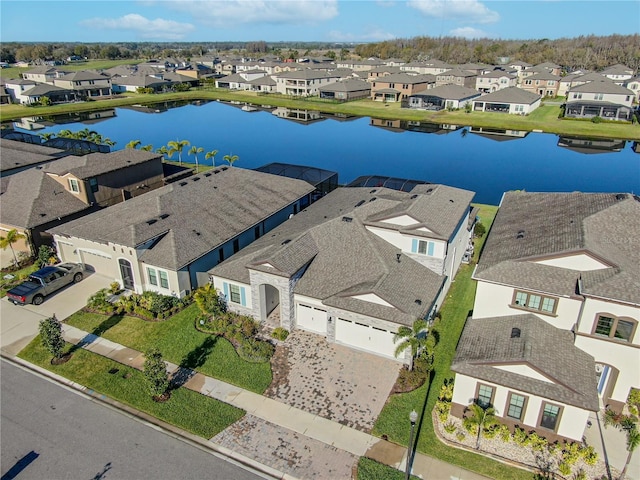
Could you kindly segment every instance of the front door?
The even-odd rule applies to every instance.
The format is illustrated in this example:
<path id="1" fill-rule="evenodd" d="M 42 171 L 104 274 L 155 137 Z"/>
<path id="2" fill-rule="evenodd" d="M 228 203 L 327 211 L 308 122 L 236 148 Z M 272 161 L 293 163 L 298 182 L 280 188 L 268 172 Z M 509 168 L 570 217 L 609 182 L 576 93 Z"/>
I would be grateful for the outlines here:
<path id="1" fill-rule="evenodd" d="M 133 290 L 134 288 L 133 273 L 132 269 L 131 264 L 128 260 L 124 259 L 119 259 L 119 263 L 122 280 L 124 289 L 129 290 Z"/>

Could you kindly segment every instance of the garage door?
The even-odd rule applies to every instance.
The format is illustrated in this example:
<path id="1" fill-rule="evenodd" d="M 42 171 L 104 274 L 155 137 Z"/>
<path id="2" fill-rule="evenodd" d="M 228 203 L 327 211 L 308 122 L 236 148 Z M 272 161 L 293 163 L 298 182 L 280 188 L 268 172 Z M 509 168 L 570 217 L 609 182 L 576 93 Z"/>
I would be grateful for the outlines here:
<path id="1" fill-rule="evenodd" d="M 89 271 L 92 271 L 105 276 L 117 278 L 114 267 L 114 260 L 113 260 L 105 254 L 82 249 L 79 249 L 81 260 L 85 264 L 85 268 Z"/>
<path id="2" fill-rule="evenodd" d="M 327 314 L 326 310 L 302 304 L 297 304 L 296 313 L 297 325 L 299 328 L 311 331 L 315 333 L 326 334 L 327 330 Z"/>
<path id="3" fill-rule="evenodd" d="M 384 356 L 394 358 L 394 353 L 396 346 L 393 341 L 394 333 L 367 325 L 344 319 L 338 317 L 336 328 L 336 342 L 341 343 Z"/>

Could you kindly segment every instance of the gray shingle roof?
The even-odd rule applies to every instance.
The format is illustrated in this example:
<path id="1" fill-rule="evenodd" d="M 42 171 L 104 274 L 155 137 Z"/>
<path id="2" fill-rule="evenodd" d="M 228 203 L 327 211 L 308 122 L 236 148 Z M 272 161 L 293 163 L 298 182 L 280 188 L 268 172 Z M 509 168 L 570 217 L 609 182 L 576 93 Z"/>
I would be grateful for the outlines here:
<path id="1" fill-rule="evenodd" d="M 518 87 L 507 87 L 509 88 L 502 89 L 495 92 L 486 94 L 479 97 L 476 101 L 490 102 L 509 103 L 528 104 L 532 104 L 541 98 L 540 95 L 524 90 Z"/>
<path id="2" fill-rule="evenodd" d="M 578 279 L 582 277 L 584 281 L 581 293 L 640 304 L 640 251 L 637 247 L 637 240 L 640 236 L 640 202 L 637 197 L 627 194 L 591 193 L 545 193 L 507 192 L 504 197 L 484 248 L 474 278 L 515 286 L 520 286 L 560 295 L 570 295 L 575 293 Z M 595 272 L 582 272 L 539 264 L 533 262 L 541 257 L 586 252 L 608 263 L 611 267 Z"/>
<path id="3" fill-rule="evenodd" d="M 458 344 L 456 355 L 451 367 L 452 371 L 507 387 L 533 394 L 555 401 L 592 411 L 599 409 L 595 371 L 595 362 L 593 357 L 573 344 L 573 334 L 569 331 L 559 329 L 531 314 L 468 320 Z M 550 379 L 552 383 L 496 368 L 497 365 L 515 365 L 525 364 Z M 519 337 L 511 338 L 513 328 L 518 328 L 520 333 Z"/>
<path id="4" fill-rule="evenodd" d="M 481 94 L 476 90 L 463 86 L 451 84 L 447 84 L 423 91 L 414 96 L 433 96 L 445 99 L 462 100 L 480 96 Z"/>
<path id="5" fill-rule="evenodd" d="M 436 78 L 435 75 L 427 74 L 417 74 L 417 75 L 405 73 L 397 73 L 375 78 L 373 81 L 377 83 L 391 83 L 408 84 L 431 83 L 435 83 Z"/>
<path id="6" fill-rule="evenodd" d="M 160 159 L 162 156 L 156 153 L 133 149 L 125 149 L 107 153 L 93 153 L 80 157 L 70 156 L 47 165 L 43 167 L 44 171 L 59 175 L 63 175 L 70 173 L 79 178 L 84 179 L 130 167 L 134 165 L 141 164 L 154 159 Z"/>
<path id="7" fill-rule="evenodd" d="M 82 238 L 103 243 L 110 242 L 134 248 L 152 239 L 160 239 L 153 247 L 146 250 L 139 258 L 144 262 L 173 270 L 179 269 L 269 217 L 305 195 L 312 192 L 314 188 L 306 182 L 235 167 L 225 167 L 203 173 L 149 192 L 54 229 L 53 233 Z"/>
<path id="8" fill-rule="evenodd" d="M 609 80 L 601 80 L 599 81 L 593 81 L 570 88 L 569 93 L 579 92 L 580 93 L 598 93 L 609 94 L 634 95 L 634 92 Z"/>
<path id="9" fill-rule="evenodd" d="M 324 304 L 410 326 L 414 319 L 428 313 L 446 278 L 419 264 L 392 245 L 381 239 L 366 228 L 372 218 L 387 218 L 392 211 L 401 214 L 417 204 L 417 209 L 423 208 L 427 194 L 401 192 L 384 188 L 353 187 L 336 190 L 210 271 L 214 275 L 249 284 L 249 268 L 291 278 L 302 266 L 309 265 L 294 287 L 294 293 L 320 299 Z M 434 201 L 427 223 L 437 225 L 444 231 L 458 224 L 468 211 L 463 208 L 446 210 L 457 218 L 446 221 L 440 216 L 441 212 Z M 394 307 L 390 307 L 352 298 L 352 295 L 374 293 Z M 472 192 L 460 191 L 460 208 L 463 197 L 471 200 Z M 412 213 L 421 218 L 429 213 L 427 208 L 422 211 Z M 451 188 L 436 184 L 445 191 Z M 385 228 L 395 228 L 390 224 L 385 224 Z"/>
<path id="10" fill-rule="evenodd" d="M 330 92 L 328 91 L 337 92 L 347 92 L 367 90 L 371 90 L 371 83 L 358 79 L 353 78 L 340 81 L 329 84 L 320 88 L 320 91 L 325 92 Z"/>
<path id="11" fill-rule="evenodd" d="M 4 172 L 12 169 L 19 168 L 29 165 L 33 165 L 54 160 L 59 157 L 69 155 L 63 150 L 41 145 L 33 144 L 12 140 L 2 139 L 0 142 L 0 170 Z"/>
<path id="12" fill-rule="evenodd" d="M 22 95 L 27 96 L 45 96 L 51 94 L 61 94 L 65 92 L 71 93 L 71 90 L 60 87 L 54 85 L 44 84 L 38 84 L 32 88 L 22 93 Z"/>

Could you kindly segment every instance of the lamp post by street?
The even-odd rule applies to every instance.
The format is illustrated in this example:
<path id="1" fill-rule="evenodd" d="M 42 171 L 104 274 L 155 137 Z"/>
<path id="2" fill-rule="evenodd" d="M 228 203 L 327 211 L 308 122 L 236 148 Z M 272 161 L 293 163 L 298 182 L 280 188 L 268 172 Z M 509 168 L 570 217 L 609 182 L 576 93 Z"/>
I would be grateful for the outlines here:
<path id="1" fill-rule="evenodd" d="M 409 415 L 411 426 L 410 435 L 407 454 L 406 469 L 406 480 L 410 480 L 411 463 L 413 447 L 414 428 L 418 418 L 418 413 L 413 409 Z"/>

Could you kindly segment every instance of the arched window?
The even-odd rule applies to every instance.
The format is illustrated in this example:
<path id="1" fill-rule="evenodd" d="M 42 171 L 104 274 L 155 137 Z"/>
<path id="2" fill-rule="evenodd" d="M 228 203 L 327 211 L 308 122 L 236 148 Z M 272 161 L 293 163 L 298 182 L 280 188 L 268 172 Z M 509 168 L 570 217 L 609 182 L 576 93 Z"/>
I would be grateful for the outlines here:
<path id="1" fill-rule="evenodd" d="M 606 313 L 599 313 L 596 317 L 596 321 L 593 334 L 610 338 L 622 341 L 631 342 L 633 339 L 637 326 L 637 321 L 628 317 L 618 317 L 612 314 Z"/>

